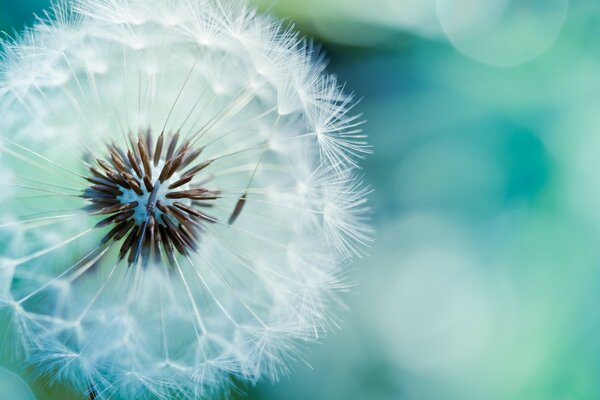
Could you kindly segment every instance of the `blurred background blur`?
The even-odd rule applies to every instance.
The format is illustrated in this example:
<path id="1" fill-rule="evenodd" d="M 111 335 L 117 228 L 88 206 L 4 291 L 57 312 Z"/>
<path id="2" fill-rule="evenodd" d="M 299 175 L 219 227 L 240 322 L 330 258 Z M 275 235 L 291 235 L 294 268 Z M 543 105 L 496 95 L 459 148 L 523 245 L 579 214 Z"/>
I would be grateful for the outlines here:
<path id="1" fill-rule="evenodd" d="M 298 29 L 322 43 L 331 61 L 330 69 L 363 99 L 359 106 L 369 122 L 365 127 L 375 152 L 364 163 L 365 176 L 374 189 L 371 202 L 377 234 L 370 256 L 358 262 L 351 273 L 357 286 L 348 296 L 349 309 L 342 329 L 305 354 L 308 365 L 296 364 L 294 375 L 277 384 L 262 384 L 238 397 L 259 400 L 299 399 L 332 400 L 491 400 L 500 399 L 547 400 L 600 399 L 600 44 L 600 1 L 590 0 L 256 0 L 257 5 L 292 21 Z M 47 5 L 48 0 L 0 0 L 0 28 L 6 31 L 19 30 Z M 0 364 L 24 377 L 39 399 L 68 399 L 64 388 L 47 388 L 44 381 L 30 381 L 28 372 L 0 360 Z M 21 399 L 3 396 L 9 381 L 27 391 L 14 375 L 0 372 L 0 400 Z"/>

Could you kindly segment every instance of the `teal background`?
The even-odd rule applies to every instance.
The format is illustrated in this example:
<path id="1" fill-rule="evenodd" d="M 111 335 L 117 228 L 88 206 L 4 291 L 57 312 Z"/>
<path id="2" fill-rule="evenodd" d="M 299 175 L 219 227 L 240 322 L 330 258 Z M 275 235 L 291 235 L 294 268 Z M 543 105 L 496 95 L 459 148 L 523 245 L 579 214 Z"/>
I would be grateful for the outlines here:
<path id="1" fill-rule="evenodd" d="M 600 398 L 600 26 L 600 3 L 592 0 L 471 0 L 305 0 L 257 1 L 258 5 L 292 21 L 304 33 L 317 38 L 329 55 L 331 70 L 363 99 L 358 108 L 368 120 L 366 128 L 375 153 L 363 162 L 366 179 L 374 189 L 371 200 L 377 237 L 369 256 L 357 262 L 350 274 L 358 286 L 346 297 L 350 306 L 341 331 L 323 340 L 323 344 L 306 349 L 306 363 L 296 363 L 293 375 L 277 384 L 264 383 L 237 397 L 256 399 L 492 400 L 497 399 L 551 400 Z M 0 27 L 6 31 L 19 30 L 48 3 L 44 0 L 0 1 Z M 29 381 L 39 399 L 69 399 L 66 389 Z M 477 9 L 477 4 L 500 4 L 497 8 Z M 28 379 L 29 373 L 4 363 Z M 468 23 L 453 28 L 457 20 Z"/>

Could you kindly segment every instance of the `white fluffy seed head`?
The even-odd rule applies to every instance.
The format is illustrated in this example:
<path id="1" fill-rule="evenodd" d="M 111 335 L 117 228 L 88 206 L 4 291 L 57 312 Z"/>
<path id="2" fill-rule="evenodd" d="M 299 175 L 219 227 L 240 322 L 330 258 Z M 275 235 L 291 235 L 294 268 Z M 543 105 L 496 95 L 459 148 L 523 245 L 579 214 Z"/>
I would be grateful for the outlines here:
<path id="1" fill-rule="evenodd" d="M 0 156 L 2 179 L 0 234 L 0 315 L 13 347 L 39 370 L 99 398 L 193 398 L 219 393 L 233 377 L 254 382 L 264 377 L 275 379 L 288 370 L 289 360 L 298 357 L 298 344 L 316 339 L 338 323 L 334 315 L 339 292 L 347 288 L 343 269 L 370 241 L 366 195 L 356 163 L 369 149 L 360 130 L 361 118 L 352 114 L 353 97 L 344 93 L 335 78 L 324 74 L 324 59 L 315 47 L 271 17 L 258 14 L 242 0 L 75 0 L 56 3 L 54 10 L 20 38 L 6 42 L 0 67 L 0 102 L 2 106 Z M 152 133 L 150 154 L 158 149 L 158 135 L 179 135 L 191 150 L 203 150 L 192 166 L 207 162 L 181 190 L 208 189 L 219 195 L 208 200 L 187 198 L 185 204 L 203 213 L 199 219 L 170 215 L 170 222 L 180 227 L 157 239 L 146 225 L 155 209 L 136 205 L 132 226 L 149 233 L 133 238 L 149 255 L 122 261 L 119 250 L 128 239 L 102 240 L 113 226 L 97 225 L 107 208 L 138 200 L 149 203 L 151 188 L 136 198 L 135 189 L 123 189 L 127 175 L 144 184 L 125 154 L 128 150 L 141 166 L 143 158 L 131 135 Z M 103 190 L 122 190 L 118 197 L 90 188 L 89 178 L 98 178 Z M 149 174 L 154 185 L 168 158 L 162 157 Z M 107 148 L 122 149 L 122 166 L 107 155 Z M 183 252 L 175 245 L 189 233 Z M 186 175 L 182 168 L 165 185 Z M 104 171 L 95 159 L 112 164 Z M 167 202 L 164 189 L 157 200 Z"/>

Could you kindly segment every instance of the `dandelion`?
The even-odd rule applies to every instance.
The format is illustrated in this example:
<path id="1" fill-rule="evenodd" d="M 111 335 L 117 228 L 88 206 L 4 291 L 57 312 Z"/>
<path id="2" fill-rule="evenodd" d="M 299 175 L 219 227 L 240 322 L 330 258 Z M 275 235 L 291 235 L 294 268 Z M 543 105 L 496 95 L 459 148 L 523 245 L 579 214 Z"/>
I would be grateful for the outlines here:
<path id="1" fill-rule="evenodd" d="M 3 347 L 35 367 L 35 371 L 70 385 L 91 398 L 195 398 L 221 394 L 234 378 L 253 383 L 263 378 L 277 380 L 301 354 L 300 345 L 317 339 L 338 324 L 335 314 L 340 292 L 347 288 L 343 272 L 353 257 L 359 256 L 370 239 L 366 194 L 356 164 L 369 149 L 360 130 L 361 117 L 351 113 L 355 102 L 324 69 L 324 60 L 315 47 L 274 18 L 258 14 L 242 0 L 77 0 L 59 2 L 20 38 L 5 41 L 0 70 L 0 204 L 0 313 Z"/>

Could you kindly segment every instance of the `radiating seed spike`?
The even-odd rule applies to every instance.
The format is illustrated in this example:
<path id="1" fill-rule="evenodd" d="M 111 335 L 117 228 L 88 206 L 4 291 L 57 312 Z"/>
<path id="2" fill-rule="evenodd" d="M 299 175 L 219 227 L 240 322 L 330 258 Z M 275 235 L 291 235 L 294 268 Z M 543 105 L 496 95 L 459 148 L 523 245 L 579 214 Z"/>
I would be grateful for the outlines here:
<path id="1" fill-rule="evenodd" d="M 127 156 L 129 161 L 137 176 L 141 178 L 143 174 L 141 168 L 132 152 L 128 149 Z"/>
<path id="2" fill-rule="evenodd" d="M 129 130 L 131 131 L 128 132 L 129 146 L 131 149 L 135 149 L 137 142 L 135 137 L 133 131 Z"/>
<path id="3" fill-rule="evenodd" d="M 164 165 L 160 175 L 159 178 L 160 183 L 164 183 L 164 182 L 167 178 L 171 165 L 171 160 L 169 160 Z"/>
<path id="4" fill-rule="evenodd" d="M 177 151 L 175 155 L 175 157 L 179 157 L 180 155 L 184 155 L 184 159 L 187 154 L 189 150 L 191 142 L 188 140 L 184 142 Z"/>
<path id="5" fill-rule="evenodd" d="M 244 193 L 240 198 L 238 201 L 234 210 L 228 221 L 229 225 L 233 224 L 239 216 L 243 209 L 246 203 L 247 197 L 247 193 Z"/>
<path id="6" fill-rule="evenodd" d="M 171 138 L 170 144 L 169 144 L 165 160 L 169 160 L 172 158 L 176 148 L 178 140 L 179 140 L 179 133 L 175 133 Z"/>
<path id="7" fill-rule="evenodd" d="M 131 166 L 126 154 L 121 148 L 115 144 L 113 144 L 114 149 L 118 152 L 119 156 L 123 162 L 127 165 L 128 169 L 129 168 L 133 167 Z"/>
<path id="8" fill-rule="evenodd" d="M 144 269 L 148 266 L 152 249 L 153 238 L 151 235 L 149 227 L 147 227 L 146 232 L 142 246 L 141 253 L 142 266 Z"/>
<path id="9" fill-rule="evenodd" d="M 164 214 L 160 216 L 161 221 L 163 222 L 166 229 L 167 233 L 172 234 L 172 232 L 170 231 L 176 232 L 177 230 L 177 225 L 165 214 Z M 170 238 L 173 239 L 173 237 Z"/>
<path id="10" fill-rule="evenodd" d="M 128 173 L 124 173 L 123 176 L 124 178 L 127 182 L 132 190 L 137 194 L 141 196 L 144 194 L 144 193 L 138 180 Z"/>
<path id="11" fill-rule="evenodd" d="M 142 256 L 142 265 L 143 263 L 144 244 L 147 243 L 148 231 L 148 220 L 140 228 L 139 232 L 133 247 L 132 248 L 129 257 L 129 261 L 130 265 L 136 263 Z"/>
<path id="12" fill-rule="evenodd" d="M 139 256 L 137 256 L 136 249 L 136 247 L 132 245 L 129 249 L 129 253 L 127 262 L 130 267 L 134 264 L 136 263 L 137 259 L 139 259 Z M 134 240 L 137 241 L 137 240 L 138 239 Z"/>
<path id="13" fill-rule="evenodd" d="M 166 215 L 164 214 L 160 216 L 161 221 L 164 223 L 166 228 L 167 228 L 167 232 L 172 233 L 168 231 L 177 231 L 177 227 L 173 221 Z"/>
<path id="14" fill-rule="evenodd" d="M 146 138 L 147 152 L 150 158 L 152 158 L 154 147 L 152 131 L 151 127 L 146 130 Z"/>
<path id="15" fill-rule="evenodd" d="M 121 212 L 117 213 L 106 218 L 102 220 L 95 225 L 96 228 L 101 228 L 110 224 L 123 222 L 128 220 L 134 215 L 135 211 L 136 210 L 129 210 L 131 211 Z"/>
<path id="16" fill-rule="evenodd" d="M 105 161 L 101 159 L 96 159 L 96 161 L 100 167 L 106 171 L 108 174 L 108 172 L 112 172 L 114 171 L 112 167 Z"/>
<path id="17" fill-rule="evenodd" d="M 187 249 L 185 242 L 182 238 L 178 231 L 173 230 L 169 229 L 168 232 L 171 236 L 171 238 L 175 247 L 179 253 L 183 255 L 187 255 L 188 254 Z"/>
<path id="18" fill-rule="evenodd" d="M 194 176 L 185 176 L 172 184 L 167 188 L 172 189 L 174 189 L 184 185 L 188 183 L 192 180 Z"/>
<path id="19" fill-rule="evenodd" d="M 150 164 L 150 159 L 146 142 L 143 136 L 140 133 L 140 137 L 138 143 L 138 150 L 141 157 L 141 159 L 145 174 L 152 178 L 152 172 Z"/>
<path id="20" fill-rule="evenodd" d="M 166 215 L 171 216 L 172 216 L 178 220 L 179 222 L 184 224 L 191 223 L 191 219 L 185 214 L 183 212 L 172 206 L 167 206 L 161 203 L 162 202 L 157 202 L 157 208 Z"/>
<path id="21" fill-rule="evenodd" d="M 154 253 L 155 260 L 157 263 L 161 262 L 162 257 L 161 248 L 160 244 L 162 243 L 162 238 L 159 225 L 155 222 L 154 231 L 155 238 L 154 245 Z M 154 220 L 154 218 L 152 215 L 152 219 Z"/>
<path id="22" fill-rule="evenodd" d="M 191 215 L 199 217 L 201 216 L 201 212 L 197 210 L 182 203 L 178 202 L 174 202 L 173 205 L 174 206 L 179 209 Z"/>
<path id="23" fill-rule="evenodd" d="M 190 169 L 184 173 L 184 176 L 190 175 L 194 175 L 206 168 L 214 162 L 213 158 L 205 161 Z"/>
<path id="24" fill-rule="evenodd" d="M 132 180 L 138 181 L 137 180 L 131 173 L 126 172 L 122 174 L 122 178 L 127 181 Z"/>
<path id="25" fill-rule="evenodd" d="M 160 219 L 165 223 L 166 227 L 165 230 L 169 236 L 177 250 L 180 254 L 184 255 L 186 254 L 185 249 L 185 244 L 177 231 L 177 227 L 170 218 L 163 214 Z"/>
<path id="26" fill-rule="evenodd" d="M 141 165 L 141 157 L 139 152 L 138 143 L 140 143 L 136 139 L 133 133 L 134 132 L 131 132 L 130 137 L 131 147 L 131 151 L 138 165 Z"/>
<path id="27" fill-rule="evenodd" d="M 170 179 L 173 175 L 174 173 L 178 171 L 185 156 L 185 153 L 183 153 L 174 158 L 173 160 L 170 167 L 167 175 L 167 179 Z"/>
<path id="28" fill-rule="evenodd" d="M 143 182 L 146 188 L 147 192 L 151 193 L 153 190 L 153 185 L 149 176 L 145 175 L 143 179 Z"/>
<path id="29" fill-rule="evenodd" d="M 105 178 L 101 178 L 96 176 L 92 177 L 89 177 L 85 178 L 87 181 L 95 185 L 101 185 L 108 186 L 114 188 L 118 188 L 118 185 L 111 181 Z"/>
<path id="30" fill-rule="evenodd" d="M 84 211 L 90 215 L 106 215 L 101 213 L 101 209 L 107 208 L 100 204 L 91 203 L 93 204 L 87 204 L 82 207 L 83 211 Z"/>
<path id="31" fill-rule="evenodd" d="M 156 148 L 154 154 L 154 166 L 156 167 L 158 164 L 161 158 L 164 141 L 164 132 L 161 132 L 161 133 L 157 141 Z"/>
<path id="32" fill-rule="evenodd" d="M 172 206 L 166 206 L 169 215 L 173 215 L 180 223 L 188 223 L 191 221 L 189 217 L 184 214 L 183 212 Z"/>
<path id="33" fill-rule="evenodd" d="M 138 140 L 137 147 L 139 156 L 140 155 L 143 167 L 144 167 L 144 172 L 152 178 L 152 170 L 150 167 L 150 154 L 152 154 L 148 152 L 148 142 L 146 141 L 146 137 L 140 129 L 140 133 L 138 135 Z"/>
<path id="34" fill-rule="evenodd" d="M 188 190 L 178 191 L 167 193 L 166 197 L 169 198 L 186 198 L 195 195 L 204 194 L 210 191 L 207 190 L 209 189 L 200 188 L 196 188 L 198 189 L 192 189 Z"/>
<path id="35" fill-rule="evenodd" d="M 135 226 L 131 232 L 129 234 L 127 238 L 123 243 L 119 252 L 119 260 L 123 260 L 128 251 L 130 250 L 138 235 L 139 226 Z"/>
<path id="36" fill-rule="evenodd" d="M 190 197 L 188 197 L 192 200 L 215 200 L 219 199 L 219 194 L 215 192 L 208 192 L 204 194 L 195 194 Z"/>
<path id="37" fill-rule="evenodd" d="M 111 159 L 112 163 L 116 168 L 116 169 L 121 172 L 125 172 L 129 169 L 123 160 L 121 160 L 120 156 L 116 150 L 112 149 L 111 148 L 109 152 Z"/>
<path id="38" fill-rule="evenodd" d="M 135 210 L 130 210 L 128 211 L 122 212 L 119 217 L 116 218 L 112 221 L 115 223 L 119 223 L 123 221 L 129 220 L 135 214 Z"/>
<path id="39" fill-rule="evenodd" d="M 130 230 L 133 226 L 134 226 L 135 222 L 134 220 L 129 220 L 123 222 L 113 229 L 114 233 L 112 234 L 114 241 L 118 241 L 122 239 Z"/>
<path id="40" fill-rule="evenodd" d="M 108 180 L 108 178 L 102 173 L 95 168 L 91 167 L 90 168 L 89 167 L 90 171 L 96 178 L 104 179 Z"/>
<path id="41" fill-rule="evenodd" d="M 197 224 L 199 223 L 192 221 L 188 221 L 190 222 L 180 224 L 180 229 L 189 236 L 189 238 L 195 243 L 193 244 L 198 244 L 199 242 L 200 236 L 200 232 L 203 227 L 204 226 Z"/>
<path id="42" fill-rule="evenodd" d="M 119 204 L 121 204 L 117 199 L 109 198 L 88 198 L 90 199 L 85 199 L 87 200 L 97 204 L 102 204 L 107 206 L 111 206 Z"/>
<path id="43" fill-rule="evenodd" d="M 167 193 L 165 196 L 166 198 L 171 199 L 178 199 L 189 198 L 190 196 L 189 191 L 183 191 L 179 192 L 175 192 Z"/>
<path id="44" fill-rule="evenodd" d="M 122 194 L 120 190 L 116 188 L 110 186 L 100 185 L 94 185 L 89 188 L 91 189 L 100 192 L 108 194 L 108 195 L 119 196 Z"/>
<path id="45" fill-rule="evenodd" d="M 128 262 L 129 266 L 136 264 L 142 255 L 143 251 L 143 245 L 146 240 L 145 237 L 145 231 L 142 226 L 138 231 L 138 233 L 129 251 Z"/>
<path id="46" fill-rule="evenodd" d="M 111 194 L 104 193 L 96 191 L 92 188 L 90 187 L 86 189 L 85 189 L 81 197 L 85 199 L 113 199 L 117 200 L 115 196 Z"/>
<path id="47" fill-rule="evenodd" d="M 187 154 L 182 163 L 180 168 L 182 169 L 187 167 L 193 162 L 200 156 L 204 149 L 205 148 L 199 148 Z"/>
<path id="48" fill-rule="evenodd" d="M 110 153 L 115 155 L 117 157 L 122 161 L 125 162 L 126 160 L 125 154 L 122 150 L 116 143 L 112 142 L 108 147 Z"/>
<path id="49" fill-rule="evenodd" d="M 179 228 L 179 235 L 184 242 L 187 246 L 188 248 L 192 249 L 192 250 L 197 248 L 198 247 L 198 243 L 196 239 L 192 233 L 193 230 L 191 230 L 185 225 L 180 223 Z"/>
<path id="50" fill-rule="evenodd" d="M 179 209 L 185 212 L 198 219 L 200 219 L 213 223 L 219 222 L 216 218 L 202 212 L 194 208 L 178 202 L 174 202 L 173 205 L 174 206 Z"/>
<path id="51" fill-rule="evenodd" d="M 202 201 L 197 200 L 193 200 L 195 201 L 192 201 L 192 205 L 197 207 L 206 208 L 213 208 L 214 206 L 214 204 Z"/>
<path id="52" fill-rule="evenodd" d="M 138 131 L 138 135 L 136 145 L 139 145 L 141 142 L 146 148 L 146 143 L 145 132 L 144 130 L 140 128 Z"/>
<path id="53" fill-rule="evenodd" d="M 117 172 L 121 173 L 126 172 L 129 170 L 126 165 L 122 163 L 116 158 L 115 158 L 113 159 L 112 160 L 113 164 L 116 168 Z"/>
<path id="54" fill-rule="evenodd" d="M 156 208 L 158 208 L 161 212 L 166 213 L 168 213 L 168 209 L 161 201 L 157 201 L 156 204 Z"/>
<path id="55" fill-rule="evenodd" d="M 129 220 L 124 222 L 121 224 L 125 224 L 123 229 L 116 234 L 114 238 L 116 242 L 117 242 L 125 237 L 125 236 L 130 229 L 134 227 L 135 223 L 135 220 L 131 219 Z"/>
<path id="56" fill-rule="evenodd" d="M 114 236 L 116 241 L 120 240 L 120 237 L 124 236 L 127 232 L 133 225 L 132 221 L 125 221 L 118 225 L 114 228 L 107 234 L 105 235 L 101 241 L 101 244 L 104 244 L 111 240 Z M 119 233 L 121 236 L 117 239 Z"/>
<path id="57" fill-rule="evenodd" d="M 108 180 L 106 181 L 112 182 L 117 185 L 117 186 L 121 184 L 121 179 L 116 175 L 111 172 L 107 172 L 106 174 L 101 173 L 101 172 L 94 168 L 90 168 L 90 170 L 95 177 L 101 179 Z"/>
<path id="58" fill-rule="evenodd" d="M 117 181 L 120 186 L 126 189 L 131 189 L 131 187 L 129 183 L 125 179 L 120 176 L 115 175 L 110 177 L 113 178 Z"/>
<path id="59" fill-rule="evenodd" d="M 119 199 L 112 195 L 107 194 L 99 192 L 96 192 L 88 188 L 81 197 L 86 200 L 90 201 L 97 200 L 116 201 L 120 203 Z"/>
<path id="60" fill-rule="evenodd" d="M 216 200 L 218 197 L 218 193 L 216 192 L 201 188 L 196 189 L 181 191 L 171 192 L 166 194 L 165 197 L 171 199 L 181 199 L 186 198 L 194 200 Z"/>
<path id="61" fill-rule="evenodd" d="M 127 211 L 135 209 L 138 205 L 139 205 L 137 201 L 135 201 L 130 203 L 124 204 L 120 204 L 116 206 L 102 208 L 98 213 L 102 215 L 111 214 L 117 212 Z"/>
<path id="62" fill-rule="evenodd" d="M 134 180 L 127 181 L 131 187 L 131 188 L 137 195 L 142 196 L 144 193 L 141 187 L 138 182 Z"/>
<path id="63" fill-rule="evenodd" d="M 171 265 L 174 266 L 175 264 L 175 259 L 173 249 L 173 245 L 171 242 L 170 236 L 168 234 L 165 226 L 161 224 L 158 224 L 160 234 L 162 243 L 167 257 Z"/>
<path id="64" fill-rule="evenodd" d="M 129 186 L 137 195 L 142 196 L 144 193 L 141 187 L 137 181 L 133 180 L 127 182 Z"/>
<path id="65" fill-rule="evenodd" d="M 121 176 L 115 173 L 109 172 L 106 173 L 106 174 L 109 178 L 109 179 L 113 181 L 119 185 L 129 189 L 131 188 L 125 179 Z"/>
<path id="66" fill-rule="evenodd" d="M 147 142 L 146 138 L 147 138 L 145 131 L 144 132 L 141 128 L 138 133 L 138 138 L 136 144 L 137 145 L 139 149 L 139 145 L 141 144 L 146 152 L 147 152 Z"/>
<path id="67" fill-rule="evenodd" d="M 152 257 L 156 261 L 156 246 L 157 242 L 156 231 L 156 224 L 155 220 L 154 215 L 150 215 L 148 225 L 148 235 L 147 235 L 149 242 L 148 244 L 149 250 L 147 257 L 149 261 Z"/>
<path id="68" fill-rule="evenodd" d="M 184 154 L 180 154 L 176 157 L 175 158 L 171 158 L 165 165 L 165 166 L 161 172 L 161 176 L 162 178 L 161 183 L 171 178 L 173 175 L 179 168 L 184 157 L 185 157 L 185 152 Z"/>
<path id="69" fill-rule="evenodd" d="M 128 136 L 129 140 L 129 149 L 132 153 L 139 165 L 141 162 L 137 144 L 138 144 L 138 137 L 131 131 L 130 131 Z"/>

